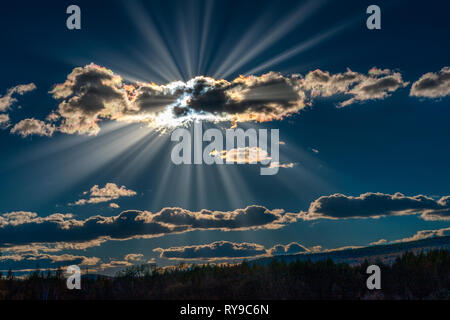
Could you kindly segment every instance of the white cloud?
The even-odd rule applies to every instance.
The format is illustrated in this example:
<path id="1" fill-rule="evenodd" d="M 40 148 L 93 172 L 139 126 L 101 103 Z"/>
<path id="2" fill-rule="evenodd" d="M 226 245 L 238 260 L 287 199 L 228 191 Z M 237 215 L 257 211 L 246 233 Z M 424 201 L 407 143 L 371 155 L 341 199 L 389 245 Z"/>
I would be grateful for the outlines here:
<path id="1" fill-rule="evenodd" d="M 432 72 L 424 74 L 420 79 L 413 84 L 410 94 L 412 96 L 418 97 L 435 98 L 445 97 L 450 95 L 450 67 L 443 67 L 440 72 L 436 73 L 432 73 Z"/>
<path id="2" fill-rule="evenodd" d="M 101 188 L 97 185 L 93 186 L 89 191 L 84 192 L 85 195 L 89 195 L 89 198 L 85 199 L 81 199 L 70 205 L 76 205 L 95 204 L 112 201 L 112 200 L 116 200 L 122 197 L 131 197 L 137 194 L 135 191 L 127 189 L 125 186 L 118 187 L 115 183 L 108 183 L 103 187 Z M 119 205 L 111 202 L 110 207 L 113 208 L 119 208 Z"/>
<path id="3" fill-rule="evenodd" d="M 19 136 L 26 137 L 31 135 L 46 136 L 52 136 L 56 129 L 53 125 L 44 122 L 33 118 L 25 119 L 19 122 L 11 129 L 11 133 L 21 135 Z"/>

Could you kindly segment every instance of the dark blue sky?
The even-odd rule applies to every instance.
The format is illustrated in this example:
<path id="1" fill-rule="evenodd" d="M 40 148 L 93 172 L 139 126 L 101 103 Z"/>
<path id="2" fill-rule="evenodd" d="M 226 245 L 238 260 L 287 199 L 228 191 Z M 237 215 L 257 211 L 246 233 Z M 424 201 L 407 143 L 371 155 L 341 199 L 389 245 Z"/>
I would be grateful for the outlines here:
<path id="1" fill-rule="evenodd" d="M 36 83 L 36 90 L 20 97 L 9 114 L 13 124 L 27 118 L 43 119 L 59 105 L 49 92 L 55 83 L 62 83 L 74 68 L 93 63 L 110 69 L 128 81 L 136 80 L 161 84 L 177 80 L 186 81 L 195 76 L 215 76 L 219 69 L 228 81 L 256 69 L 256 76 L 273 70 L 288 75 L 320 69 L 332 73 L 342 73 L 348 69 L 365 74 L 373 67 L 395 70 L 410 84 L 384 99 L 370 100 L 337 109 L 341 96 L 318 98 L 313 106 L 283 120 L 246 126 L 280 129 L 280 139 L 287 144 L 281 147 L 282 159 L 298 164 L 292 169 L 283 169 L 274 177 L 260 177 L 258 167 L 234 166 L 223 169 L 234 185 L 232 190 L 222 182 L 217 167 L 177 167 L 170 163 L 171 142 L 165 139 L 156 155 L 146 149 L 155 132 L 134 144 L 129 141 L 140 125 L 132 125 L 93 137 L 55 133 L 53 137 L 32 136 L 24 138 L 10 133 L 10 128 L 0 131 L 0 213 L 28 211 L 44 216 L 57 212 L 72 213 L 82 220 L 94 215 L 113 216 L 126 209 L 155 211 L 165 207 L 179 207 L 190 210 L 233 210 L 253 205 L 284 209 L 289 212 L 306 211 L 316 198 L 337 193 L 354 196 L 369 192 L 392 194 L 400 192 L 407 196 L 424 195 L 437 199 L 450 194 L 450 125 L 450 97 L 431 99 L 409 97 L 411 84 L 428 72 L 438 72 L 449 64 L 450 5 L 445 1 L 326 1 L 302 23 L 282 33 L 241 66 L 239 57 L 258 45 L 302 5 L 303 1 L 252 1 L 248 0 L 186 1 L 165 0 L 161 1 L 141 1 L 140 14 L 155 25 L 160 37 L 168 49 L 169 56 L 161 59 L 152 34 L 143 29 L 138 16 L 129 13 L 127 1 L 16 1 L 3 4 L 0 14 L 0 29 L 2 48 L 0 52 L 0 96 L 18 84 Z M 411 236 L 418 231 L 449 227 L 448 221 L 425 221 L 415 216 L 383 218 L 379 220 L 355 219 L 339 221 L 299 222 L 278 230 L 220 232 L 216 231 L 198 231 L 148 240 L 132 240 L 121 243 L 110 242 L 89 250 L 82 255 L 117 259 L 131 252 L 142 252 L 147 260 L 155 257 L 154 248 L 210 243 L 219 240 L 255 242 L 266 246 L 295 241 L 307 246 L 319 245 L 330 248 L 348 245 L 365 245 L 383 238 L 390 241 Z M 111 209 L 107 204 L 68 206 L 94 185 L 104 186 L 109 181 L 136 191 L 137 196 L 118 200 L 121 209 Z M 307 50 L 264 68 L 256 67 L 318 35 L 344 25 L 344 29 Z M 369 30 L 365 27 L 367 6 L 375 3 L 382 8 L 382 30 Z M 72 31 L 66 28 L 66 7 L 71 4 L 79 5 L 82 12 L 82 30 Z M 165 70 L 164 59 L 174 62 L 183 77 L 177 79 L 168 74 L 162 76 L 153 70 L 155 66 Z M 232 52 L 238 52 L 235 59 L 236 70 L 220 69 Z M 115 125 L 105 120 L 101 126 Z"/>

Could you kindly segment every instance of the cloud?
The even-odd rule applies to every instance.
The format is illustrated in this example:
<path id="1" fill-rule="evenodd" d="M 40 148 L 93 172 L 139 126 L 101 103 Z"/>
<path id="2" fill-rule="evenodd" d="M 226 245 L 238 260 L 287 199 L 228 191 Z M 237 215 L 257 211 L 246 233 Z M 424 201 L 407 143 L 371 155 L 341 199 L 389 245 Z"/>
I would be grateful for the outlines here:
<path id="1" fill-rule="evenodd" d="M 111 118 L 120 113 L 127 107 L 128 99 L 125 91 L 122 87 L 123 85 L 122 78 L 111 71 L 107 69 L 94 64 L 90 64 L 82 68 L 80 67 L 74 69 L 67 77 L 65 82 L 54 86 L 50 92 L 55 99 L 63 100 L 58 107 L 56 114 L 61 117 L 62 121 L 58 129 L 62 132 L 70 134 L 77 133 L 94 135 L 99 132 L 98 122 L 103 118 Z"/>
<path id="2" fill-rule="evenodd" d="M 222 163 L 251 164 L 259 164 L 257 163 L 265 164 L 270 162 L 269 168 L 293 168 L 295 164 L 293 163 L 279 164 L 281 163 L 272 161 L 272 158 L 267 151 L 259 147 L 247 147 L 243 148 L 235 148 L 228 150 L 216 151 L 218 150 L 214 150 L 209 154 L 214 157 L 221 160 L 216 163 Z"/>
<path id="3" fill-rule="evenodd" d="M 52 125 L 39 120 L 32 118 L 24 119 L 19 122 L 11 129 L 11 133 L 21 135 L 19 136 L 26 137 L 31 135 L 46 136 L 52 136 L 55 131 L 55 127 Z"/>
<path id="4" fill-rule="evenodd" d="M 106 263 L 102 263 L 99 267 L 100 270 L 103 271 L 107 269 L 113 269 L 120 268 L 129 267 L 133 265 L 131 262 L 124 260 L 111 260 L 110 262 Z"/>
<path id="5" fill-rule="evenodd" d="M 423 230 L 419 231 L 414 235 L 410 237 L 397 240 L 396 240 L 391 243 L 399 243 L 408 242 L 426 239 L 435 237 L 450 236 L 450 227 L 446 228 L 434 230 Z"/>
<path id="6" fill-rule="evenodd" d="M 286 245 L 277 245 L 269 249 L 267 249 L 261 245 L 253 243 L 236 243 L 228 241 L 219 241 L 209 244 L 198 245 L 190 246 L 172 247 L 167 249 L 157 248 L 152 251 L 160 253 L 160 258 L 171 260 L 176 260 L 180 261 L 185 260 L 206 260 L 210 261 L 219 260 L 227 260 L 249 258 L 253 258 L 265 256 L 270 256 L 294 254 L 308 252 L 309 250 L 297 243 L 293 243 Z"/>
<path id="7" fill-rule="evenodd" d="M 143 254 L 128 254 L 123 258 L 127 261 L 138 262 L 143 260 L 144 256 Z"/>
<path id="8" fill-rule="evenodd" d="M 89 191 L 84 192 L 85 195 L 89 195 L 89 199 L 81 199 L 70 205 L 76 205 L 95 204 L 112 201 L 112 200 L 116 200 L 122 197 L 131 197 L 137 194 L 135 191 L 127 189 L 125 186 L 118 187 L 115 183 L 107 183 L 102 189 L 97 185 L 93 186 Z M 110 207 L 113 208 L 120 208 L 117 204 L 111 202 Z"/>
<path id="9" fill-rule="evenodd" d="M 268 167 L 271 168 L 293 168 L 295 165 L 295 163 L 286 163 L 282 164 L 278 162 L 271 162 L 270 166 Z"/>
<path id="10" fill-rule="evenodd" d="M 220 229 L 225 231 L 234 230 L 245 230 L 255 228 L 275 229 L 280 228 L 285 224 L 295 222 L 299 215 L 292 213 L 285 213 L 282 209 L 270 210 L 262 206 L 250 206 L 244 209 L 240 209 L 225 212 L 221 211 L 212 211 L 204 209 L 198 212 L 195 212 L 179 208 L 166 208 L 151 216 L 151 221 L 173 225 L 188 226 L 193 229 Z"/>
<path id="11" fill-rule="evenodd" d="M 236 148 L 228 150 L 224 150 L 220 151 L 214 150 L 210 153 L 210 155 L 220 159 L 227 163 L 248 164 L 254 164 L 262 162 L 268 162 L 272 160 L 267 151 L 259 147 L 246 147 L 244 148 Z"/>
<path id="12" fill-rule="evenodd" d="M 342 195 L 344 194 L 336 194 L 329 196 L 324 196 L 311 203 L 308 211 L 303 218 L 309 220 L 321 218 L 335 219 L 358 218 L 376 218 L 393 215 L 402 215 L 421 214 L 421 218 L 425 220 L 449 220 L 450 203 L 449 196 L 443 197 L 437 201 L 432 198 L 423 195 L 419 195 L 411 197 L 398 193 L 392 195 L 380 193 L 366 193 L 357 197 Z"/>
<path id="13" fill-rule="evenodd" d="M 10 119 L 8 114 L 0 114 L 0 128 L 7 128 L 10 124 Z"/>
<path id="14" fill-rule="evenodd" d="M 7 92 L 4 96 L 0 96 L 0 111 L 4 112 L 5 111 L 9 109 L 13 104 L 17 102 L 17 99 L 13 96 L 18 95 L 23 95 L 28 92 L 32 91 L 36 89 L 36 85 L 33 83 L 29 83 L 31 84 L 24 84 L 18 85 L 7 90 Z"/>
<path id="15" fill-rule="evenodd" d="M 0 215 L 0 245 L 7 246 L 14 246 L 34 244 L 64 243 L 68 245 L 83 247 L 94 246 L 109 240 L 124 240 L 136 238 L 145 238 L 158 237 L 168 234 L 186 232 L 197 230 L 221 230 L 225 231 L 259 229 L 275 229 L 280 228 L 287 224 L 297 221 L 300 214 L 286 213 L 282 210 L 272 210 L 259 206 L 253 206 L 228 212 L 203 210 L 198 212 L 177 208 L 166 208 L 156 213 L 145 211 L 125 211 L 116 216 L 109 217 L 93 216 L 83 220 L 77 220 L 70 214 L 64 214 L 56 213 L 46 217 L 39 217 L 36 213 L 21 211 Z"/>
<path id="16" fill-rule="evenodd" d="M 178 247 L 174 247 L 166 249 L 156 248 L 153 252 L 159 252 L 161 258 L 172 260 L 204 260 L 202 259 L 211 260 L 238 259 L 259 256 L 267 254 L 266 250 L 263 246 L 252 243 L 235 243 L 227 241 L 220 241 L 209 244 L 193 246 Z"/>
<path id="17" fill-rule="evenodd" d="M 393 92 L 408 85 L 408 82 L 403 81 L 401 74 L 388 69 L 379 69 L 374 67 L 365 75 L 360 73 L 354 72 L 349 69 L 344 73 L 331 74 L 327 71 L 317 70 L 308 73 L 303 80 L 301 85 L 304 90 L 309 91 L 312 97 L 322 96 L 323 97 L 329 97 L 335 95 L 349 95 L 353 97 L 340 103 L 341 108 L 357 102 L 378 99 L 383 99 L 389 96 Z"/>
<path id="18" fill-rule="evenodd" d="M 349 69 L 343 73 L 331 74 L 327 71 L 317 70 L 310 72 L 305 76 L 296 74 L 287 76 L 276 72 L 271 72 L 261 75 L 241 76 L 233 80 L 217 79 L 201 75 L 185 82 L 179 81 L 163 84 L 138 82 L 132 83 L 125 82 L 121 76 L 105 68 L 95 64 L 90 64 L 83 67 L 74 68 L 64 82 L 54 85 L 50 92 L 59 102 L 58 108 L 50 113 L 46 121 L 53 124 L 56 131 L 68 134 L 81 134 L 96 135 L 100 130 L 99 123 L 104 120 L 139 123 L 145 123 L 158 130 L 166 130 L 183 125 L 194 120 L 202 120 L 216 123 L 229 121 L 235 124 L 239 122 L 265 122 L 285 119 L 312 105 L 315 97 L 350 96 L 339 105 L 343 106 L 362 101 L 385 98 L 398 89 L 409 84 L 403 81 L 400 73 L 387 69 L 372 68 L 367 74 L 355 72 Z"/>
<path id="19" fill-rule="evenodd" d="M 15 270 L 18 269 L 34 269 L 38 267 L 44 269 L 54 269 L 61 267 L 72 265 L 85 266 L 92 266 L 97 265 L 100 261 L 100 259 L 96 257 L 91 257 L 66 254 L 57 255 L 43 254 L 19 254 L 15 253 L 13 254 L 5 254 L 0 257 L 0 271 L 5 271 L 9 269 Z"/>
<path id="20" fill-rule="evenodd" d="M 424 74 L 420 79 L 413 84 L 411 89 L 410 96 L 430 98 L 438 98 L 448 96 L 450 95 L 450 67 L 443 67 L 440 72 L 436 73 L 432 73 L 432 72 Z"/>
<path id="21" fill-rule="evenodd" d="M 77 265 L 83 269 L 88 268 L 90 272 L 97 272 L 104 271 L 108 269 L 114 269 L 127 267 L 144 262 L 144 255 L 131 253 L 125 255 L 123 259 L 111 258 L 105 260 L 94 256 L 87 256 L 68 254 L 60 254 L 58 255 L 42 253 L 22 252 L 14 252 L 10 250 L 4 251 L 0 258 L 0 272 L 4 272 L 10 269 L 16 272 L 28 273 L 38 270 L 49 270 L 54 271 L 61 267 L 64 272 L 64 268 L 73 265 Z M 148 263 L 154 262 L 152 259 Z"/>
<path id="22" fill-rule="evenodd" d="M 380 239 L 380 240 L 370 243 L 370 245 L 380 245 L 387 244 L 387 240 L 385 239 Z"/>
<path id="23" fill-rule="evenodd" d="M 309 252 L 310 250 L 298 243 L 294 242 L 291 243 L 287 245 L 277 245 L 267 251 L 273 256 L 284 255 L 291 255 L 300 253 Z"/>

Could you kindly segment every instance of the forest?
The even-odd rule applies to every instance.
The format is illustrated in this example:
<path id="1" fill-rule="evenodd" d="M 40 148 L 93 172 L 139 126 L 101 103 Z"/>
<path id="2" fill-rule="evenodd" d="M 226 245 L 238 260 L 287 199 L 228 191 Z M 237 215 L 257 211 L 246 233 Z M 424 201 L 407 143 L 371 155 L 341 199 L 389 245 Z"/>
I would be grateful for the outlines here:
<path id="1" fill-rule="evenodd" d="M 450 254 L 448 250 L 435 250 L 417 254 L 406 252 L 391 264 L 376 263 L 381 269 L 381 290 L 368 290 L 366 286 L 368 262 L 353 266 L 343 263 L 334 263 L 331 259 L 313 262 L 309 261 L 295 261 L 288 264 L 275 259 L 270 263 L 264 265 L 249 261 L 231 265 L 179 265 L 173 268 L 155 268 L 149 265 L 134 266 L 123 270 L 114 277 L 95 275 L 83 276 L 81 290 L 68 290 L 62 269 L 52 272 L 43 270 L 34 272 L 23 278 L 15 278 L 13 271 L 0 275 L 0 300 L 7 300 L 223 300 L 383 300 L 450 300 Z"/>

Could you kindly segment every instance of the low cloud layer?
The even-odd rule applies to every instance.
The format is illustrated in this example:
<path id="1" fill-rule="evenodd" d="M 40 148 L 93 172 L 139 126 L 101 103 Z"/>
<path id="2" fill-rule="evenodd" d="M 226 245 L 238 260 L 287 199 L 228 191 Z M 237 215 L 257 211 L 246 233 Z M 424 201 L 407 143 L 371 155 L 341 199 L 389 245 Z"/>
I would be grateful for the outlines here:
<path id="1" fill-rule="evenodd" d="M 324 196 L 311 203 L 309 209 L 305 214 L 304 218 L 308 220 L 322 218 L 335 219 L 358 218 L 376 218 L 394 215 L 403 215 L 420 214 L 422 219 L 427 220 L 450 220 L 450 196 L 445 196 L 438 200 L 422 195 L 412 196 L 406 196 L 400 193 L 392 195 L 380 193 L 367 193 L 356 197 L 340 194 L 336 194 L 329 196 Z"/>
<path id="2" fill-rule="evenodd" d="M 290 213 L 280 209 L 271 210 L 261 206 L 250 206 L 244 209 L 239 209 L 231 211 L 213 211 L 209 210 L 193 211 L 180 208 L 165 208 L 155 213 L 133 210 L 123 212 L 116 216 L 108 217 L 98 215 L 90 217 L 84 220 L 77 219 L 71 214 L 56 213 L 45 217 L 39 217 L 36 213 L 20 211 L 0 215 L 0 246 L 7 247 L 14 246 L 23 251 L 31 250 L 27 245 L 38 246 L 42 244 L 42 250 L 49 252 L 55 252 L 60 250 L 81 249 L 99 245 L 109 240 L 125 240 L 137 238 L 159 237 L 169 234 L 203 230 L 237 231 L 266 229 L 278 229 L 298 221 L 308 221 L 320 219 L 378 218 L 387 216 L 410 215 L 418 215 L 421 219 L 430 221 L 435 220 L 446 221 L 450 220 L 450 196 L 445 196 L 438 200 L 422 195 L 412 196 L 406 196 L 400 193 L 392 195 L 379 193 L 367 193 L 356 197 L 339 194 L 321 197 L 312 203 L 307 212 Z M 276 248 L 275 251 L 280 252 L 281 248 Z"/>
<path id="3" fill-rule="evenodd" d="M 261 245 L 253 243 L 236 243 L 228 241 L 218 241 L 210 244 L 198 245 L 193 246 L 173 247 L 165 249 L 160 248 L 154 249 L 154 252 L 158 252 L 161 258 L 165 259 L 182 261 L 209 260 L 207 261 L 222 260 L 228 260 L 260 257 L 265 256 L 272 256 L 294 254 L 310 251 L 298 243 L 293 243 L 286 245 L 277 245 L 268 249 Z"/>
<path id="4" fill-rule="evenodd" d="M 423 230 L 419 231 L 415 234 L 413 236 L 393 241 L 392 243 L 398 243 L 414 241 L 427 239 L 437 237 L 450 236 L 450 227 L 448 228 L 439 229 L 433 230 Z"/>
<path id="5" fill-rule="evenodd" d="M 257 229 L 276 229 L 298 220 L 299 214 L 286 213 L 282 210 L 272 210 L 259 206 L 251 206 L 246 208 L 227 212 L 203 210 L 199 212 L 191 211 L 179 208 L 166 208 L 156 213 L 145 211 L 125 211 L 116 216 L 109 217 L 99 216 L 93 216 L 84 220 L 75 219 L 72 214 L 55 214 L 45 217 L 39 217 L 36 213 L 28 212 L 14 212 L 0 215 L 0 245 L 7 246 L 22 245 L 38 243 L 81 243 L 92 243 L 97 246 L 99 241 L 116 240 L 124 240 L 134 238 L 146 238 L 162 236 L 167 234 L 185 232 L 197 230 L 216 230 L 231 231 Z"/>
<path id="6" fill-rule="evenodd" d="M 417 81 L 413 85 L 410 94 L 411 96 L 429 98 L 439 98 L 443 97 L 450 96 L 450 67 L 443 67 L 440 72 L 434 73 L 430 72 L 425 74 Z"/>
<path id="7" fill-rule="evenodd" d="M 9 269 L 18 270 L 29 270 L 38 268 L 54 270 L 59 267 L 72 265 L 85 266 L 93 266 L 99 263 L 100 259 L 96 257 L 91 257 L 66 254 L 55 255 L 47 254 L 30 254 L 10 253 L 6 253 L 0 257 L 0 271 L 5 271 Z"/>

